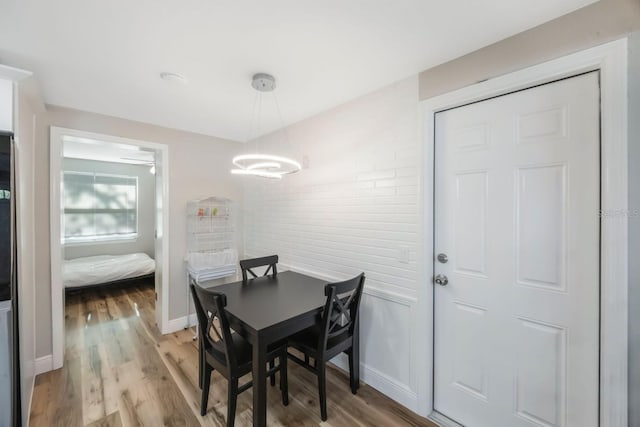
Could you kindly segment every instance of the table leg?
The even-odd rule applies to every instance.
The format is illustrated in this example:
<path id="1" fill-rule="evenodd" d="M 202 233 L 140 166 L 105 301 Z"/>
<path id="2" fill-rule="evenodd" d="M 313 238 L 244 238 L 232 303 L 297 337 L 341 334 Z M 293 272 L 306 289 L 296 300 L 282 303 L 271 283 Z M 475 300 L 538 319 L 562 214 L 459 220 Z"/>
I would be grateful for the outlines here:
<path id="1" fill-rule="evenodd" d="M 253 363 L 252 367 L 253 387 L 253 427 L 266 427 L 266 414 L 267 410 L 266 405 L 266 395 L 267 391 L 266 384 L 266 346 L 260 338 L 259 335 L 254 344 L 253 342 Z"/>

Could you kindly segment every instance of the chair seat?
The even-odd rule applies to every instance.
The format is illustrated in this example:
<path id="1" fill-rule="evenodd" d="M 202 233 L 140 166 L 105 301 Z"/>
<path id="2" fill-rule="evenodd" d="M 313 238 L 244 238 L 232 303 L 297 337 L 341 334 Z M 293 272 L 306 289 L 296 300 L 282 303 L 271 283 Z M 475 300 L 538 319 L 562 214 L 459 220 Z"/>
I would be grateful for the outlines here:
<path id="1" fill-rule="evenodd" d="M 306 353 L 312 355 L 316 353 L 318 349 L 319 340 L 322 334 L 320 325 L 316 324 L 290 337 L 288 341 L 288 345 Z M 342 334 L 328 339 L 327 348 L 329 350 L 337 345 L 342 343 L 349 338 L 348 333 L 346 332 Z"/>
<path id="2" fill-rule="evenodd" d="M 232 347 L 235 354 L 238 367 L 251 362 L 252 358 L 252 348 L 251 344 L 246 341 L 243 337 L 236 333 L 231 333 L 232 341 Z M 226 365 L 226 360 L 211 349 L 207 349 L 206 352 L 207 356 L 212 358 L 222 365 Z"/>
<path id="3" fill-rule="evenodd" d="M 247 341 L 238 333 L 232 332 L 231 336 L 233 341 L 232 345 L 237 361 L 238 368 L 244 365 L 251 365 L 252 361 L 252 345 Z M 285 345 L 287 341 L 283 340 L 272 344 L 268 346 L 267 351 L 268 353 L 267 358 L 272 359 L 277 356 L 277 351 Z M 207 351 L 207 355 L 216 359 L 220 364 L 226 364 L 226 361 L 219 358 L 216 354 L 211 351 Z"/>

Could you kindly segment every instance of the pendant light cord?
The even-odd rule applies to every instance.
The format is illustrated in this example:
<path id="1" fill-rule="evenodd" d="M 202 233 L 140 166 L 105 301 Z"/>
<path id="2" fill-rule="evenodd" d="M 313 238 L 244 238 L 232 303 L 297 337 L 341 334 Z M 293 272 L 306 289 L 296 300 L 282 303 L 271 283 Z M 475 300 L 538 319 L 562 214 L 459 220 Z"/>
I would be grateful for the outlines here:
<path id="1" fill-rule="evenodd" d="M 281 127 L 281 130 L 286 147 L 287 145 L 291 149 L 291 153 L 295 158 L 299 158 L 298 154 L 300 154 L 296 148 L 291 142 L 289 138 L 289 134 L 288 129 L 285 125 L 279 102 L 275 92 L 276 91 L 272 92 Z"/>

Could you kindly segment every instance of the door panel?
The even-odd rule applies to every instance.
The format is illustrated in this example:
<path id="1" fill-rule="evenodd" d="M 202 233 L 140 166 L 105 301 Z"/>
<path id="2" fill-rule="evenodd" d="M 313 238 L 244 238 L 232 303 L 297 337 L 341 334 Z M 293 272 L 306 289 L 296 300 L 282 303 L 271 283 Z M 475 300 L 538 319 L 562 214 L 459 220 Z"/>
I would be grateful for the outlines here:
<path id="1" fill-rule="evenodd" d="M 565 350 L 566 342 L 566 328 L 550 325 L 527 319 L 519 318 L 518 348 L 516 368 L 516 413 L 519 417 L 529 420 L 538 425 L 548 425 L 553 426 L 562 425 L 562 415 L 564 411 L 565 394 L 566 360 Z"/>
<path id="2" fill-rule="evenodd" d="M 486 221 L 488 178 L 486 170 L 480 172 L 464 173 L 456 176 L 455 225 L 454 231 L 455 237 L 455 262 L 456 272 L 462 274 L 479 275 L 486 278 L 486 266 L 485 262 L 486 248 Z"/>
<path id="3" fill-rule="evenodd" d="M 436 114 L 435 181 L 435 252 L 447 254 L 448 263 L 435 262 L 434 273 L 448 276 L 448 286 L 435 285 L 434 409 L 466 426 L 594 426 L 598 425 L 599 381 L 599 210 L 600 205 L 599 76 L 594 72 Z"/>
<path id="4" fill-rule="evenodd" d="M 481 308 L 457 302 L 455 306 L 455 318 L 454 322 L 456 327 L 454 360 L 453 361 L 453 384 L 462 389 L 482 399 L 487 400 L 487 376 L 488 372 L 486 355 L 482 351 L 478 351 L 482 346 L 488 332 L 486 310 Z"/>
<path id="5" fill-rule="evenodd" d="M 544 165 L 517 169 L 516 182 L 517 187 L 516 202 L 516 254 L 517 284 L 561 291 L 566 290 L 565 252 L 566 222 L 566 165 Z"/>

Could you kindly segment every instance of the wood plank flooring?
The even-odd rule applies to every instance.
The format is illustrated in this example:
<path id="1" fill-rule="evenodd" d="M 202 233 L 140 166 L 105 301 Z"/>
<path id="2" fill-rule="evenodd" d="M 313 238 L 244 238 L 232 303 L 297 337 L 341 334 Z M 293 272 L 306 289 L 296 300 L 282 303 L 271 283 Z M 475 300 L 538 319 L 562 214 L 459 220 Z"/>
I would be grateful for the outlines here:
<path id="1" fill-rule="evenodd" d="M 153 286 L 140 282 L 123 287 L 89 289 L 66 294 L 66 347 L 64 368 L 37 376 L 31 411 L 30 425 L 34 427 L 45 426 L 102 426 L 226 426 L 227 381 L 214 371 L 206 417 L 199 416 L 199 401 L 197 343 L 192 340 L 193 330 L 161 336 L 155 326 Z M 316 377 L 293 363 L 289 363 L 289 407 L 282 406 L 278 387 L 268 387 L 268 425 L 273 426 L 435 426 L 363 383 L 356 397 L 350 393 L 348 375 L 332 367 L 328 374 L 328 422 L 321 423 L 318 403 Z M 252 391 L 248 390 L 238 397 L 236 425 L 249 427 L 252 423 Z"/>

